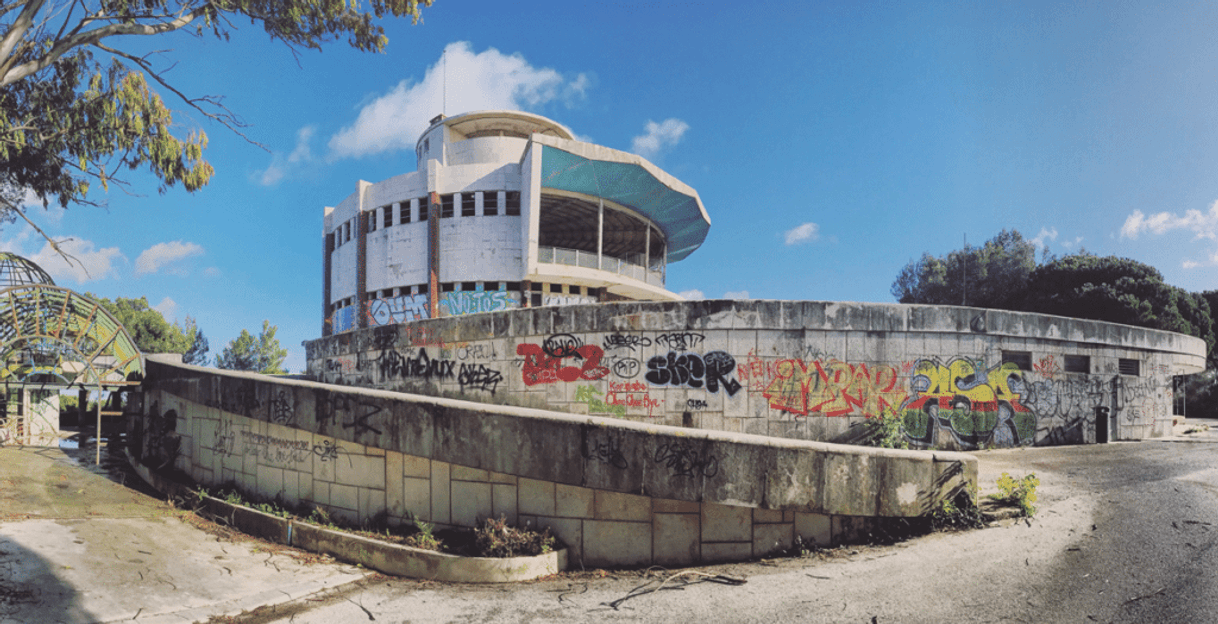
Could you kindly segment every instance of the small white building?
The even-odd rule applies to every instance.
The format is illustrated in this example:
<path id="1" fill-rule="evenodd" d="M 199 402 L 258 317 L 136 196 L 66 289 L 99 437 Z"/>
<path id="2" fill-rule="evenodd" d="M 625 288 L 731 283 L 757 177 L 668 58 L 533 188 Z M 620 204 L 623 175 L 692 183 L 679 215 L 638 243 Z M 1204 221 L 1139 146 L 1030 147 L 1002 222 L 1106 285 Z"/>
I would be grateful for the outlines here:
<path id="1" fill-rule="evenodd" d="M 417 170 L 376 183 L 359 181 L 354 192 L 335 207 L 324 208 L 324 336 L 372 326 L 514 308 L 630 300 L 674 301 L 682 298 L 665 287 L 666 264 L 683 259 L 703 243 L 711 222 L 696 191 L 640 156 L 576 140 L 567 128 L 542 116 L 516 111 L 483 111 L 435 118 L 416 143 Z"/>

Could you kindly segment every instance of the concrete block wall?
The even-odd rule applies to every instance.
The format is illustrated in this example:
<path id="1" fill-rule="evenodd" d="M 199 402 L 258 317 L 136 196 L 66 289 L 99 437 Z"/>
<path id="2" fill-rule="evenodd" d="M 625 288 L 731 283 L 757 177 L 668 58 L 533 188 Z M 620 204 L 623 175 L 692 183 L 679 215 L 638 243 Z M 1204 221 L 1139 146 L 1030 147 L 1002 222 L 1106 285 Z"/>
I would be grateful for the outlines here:
<path id="1" fill-rule="evenodd" d="M 413 323 L 306 343 L 309 375 L 321 381 L 403 391 L 457 395 L 480 401 L 509 402 L 666 425 L 796 439 L 837 441 L 854 439 L 870 417 L 895 412 L 905 420 L 914 446 L 958 450 L 983 447 L 1096 442 L 1096 408 L 1109 409 L 1111 439 L 1140 439 L 1168 433 L 1171 420 L 1171 375 L 1202 370 L 1205 350 L 1203 341 L 1179 334 L 1059 317 L 968 308 L 794 301 L 699 301 L 674 303 L 624 303 L 527 309 Z M 1087 357 L 1088 372 L 1066 371 L 1066 356 Z M 1134 360 L 1141 368 L 1136 376 L 1121 373 L 1121 360 Z M 1013 368 L 1005 363 L 1012 352 L 1022 352 L 1029 360 Z M 335 368 L 333 360 L 352 357 L 353 367 Z"/>
<path id="2" fill-rule="evenodd" d="M 807 542 L 825 545 L 858 539 L 862 530 L 904 517 L 921 515 L 958 488 L 976 486 L 976 460 L 968 455 L 875 449 L 681 430 L 619 421 L 303 382 L 186 366 L 150 355 L 142 400 L 143 413 L 128 422 L 128 440 L 139 462 L 154 469 L 173 466 L 207 487 L 233 483 L 248 492 L 290 503 L 322 506 L 337 517 L 356 522 L 382 516 L 399 523 L 414 517 L 445 526 L 472 526 L 481 518 L 503 516 L 516 523 L 550 527 L 571 549 L 572 561 L 587 566 L 676 565 L 748 559 L 790 548 L 797 535 Z"/>

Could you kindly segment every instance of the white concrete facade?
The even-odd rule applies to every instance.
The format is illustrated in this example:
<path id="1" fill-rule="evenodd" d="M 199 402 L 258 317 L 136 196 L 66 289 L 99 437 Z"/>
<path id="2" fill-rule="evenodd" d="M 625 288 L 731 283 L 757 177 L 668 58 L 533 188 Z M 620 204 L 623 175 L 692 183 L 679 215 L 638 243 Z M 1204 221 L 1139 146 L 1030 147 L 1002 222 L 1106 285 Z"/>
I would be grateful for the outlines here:
<path id="1" fill-rule="evenodd" d="M 357 181 L 355 192 L 333 207 L 326 207 L 323 230 L 325 336 L 365 327 L 472 313 L 528 307 L 631 300 L 675 301 L 681 298 L 663 287 L 666 263 L 684 258 L 703 241 L 710 222 L 695 191 L 638 156 L 574 140 L 570 130 L 542 116 L 512 111 L 484 111 L 434 119 L 417 143 L 418 170 L 375 183 Z"/>

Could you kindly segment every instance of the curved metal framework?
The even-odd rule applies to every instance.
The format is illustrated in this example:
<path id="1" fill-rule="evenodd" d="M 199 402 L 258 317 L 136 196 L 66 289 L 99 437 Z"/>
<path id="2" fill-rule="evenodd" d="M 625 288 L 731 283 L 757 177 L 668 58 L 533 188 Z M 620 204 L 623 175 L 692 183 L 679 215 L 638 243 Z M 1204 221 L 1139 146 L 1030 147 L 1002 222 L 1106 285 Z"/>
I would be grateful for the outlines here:
<path id="1" fill-rule="evenodd" d="M 138 384 L 144 374 L 143 358 L 134 341 L 124 327 L 98 302 L 67 289 L 45 284 L 34 284 L 0 288 L 0 380 L 6 398 L 10 387 L 68 388 L 95 389 L 99 397 L 98 420 L 99 437 L 101 420 L 100 402 L 102 390 Z"/>

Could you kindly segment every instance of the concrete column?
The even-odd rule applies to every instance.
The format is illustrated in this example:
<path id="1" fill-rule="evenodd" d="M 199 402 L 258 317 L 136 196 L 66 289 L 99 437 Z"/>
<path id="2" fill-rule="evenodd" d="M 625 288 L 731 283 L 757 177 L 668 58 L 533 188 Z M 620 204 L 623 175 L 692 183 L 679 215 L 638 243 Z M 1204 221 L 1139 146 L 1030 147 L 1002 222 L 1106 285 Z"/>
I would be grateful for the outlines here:
<path id="1" fill-rule="evenodd" d="M 428 302 L 429 318 L 438 318 L 438 303 L 440 295 L 439 275 L 440 269 L 439 217 L 440 205 L 440 200 L 438 192 L 432 191 L 429 195 L 428 228 L 429 295 Z"/>
<path id="2" fill-rule="evenodd" d="M 602 259 L 603 257 L 603 231 L 604 209 L 603 198 L 598 198 L 598 228 L 597 255 L 598 261 L 597 266 L 598 270 L 603 269 Z"/>

